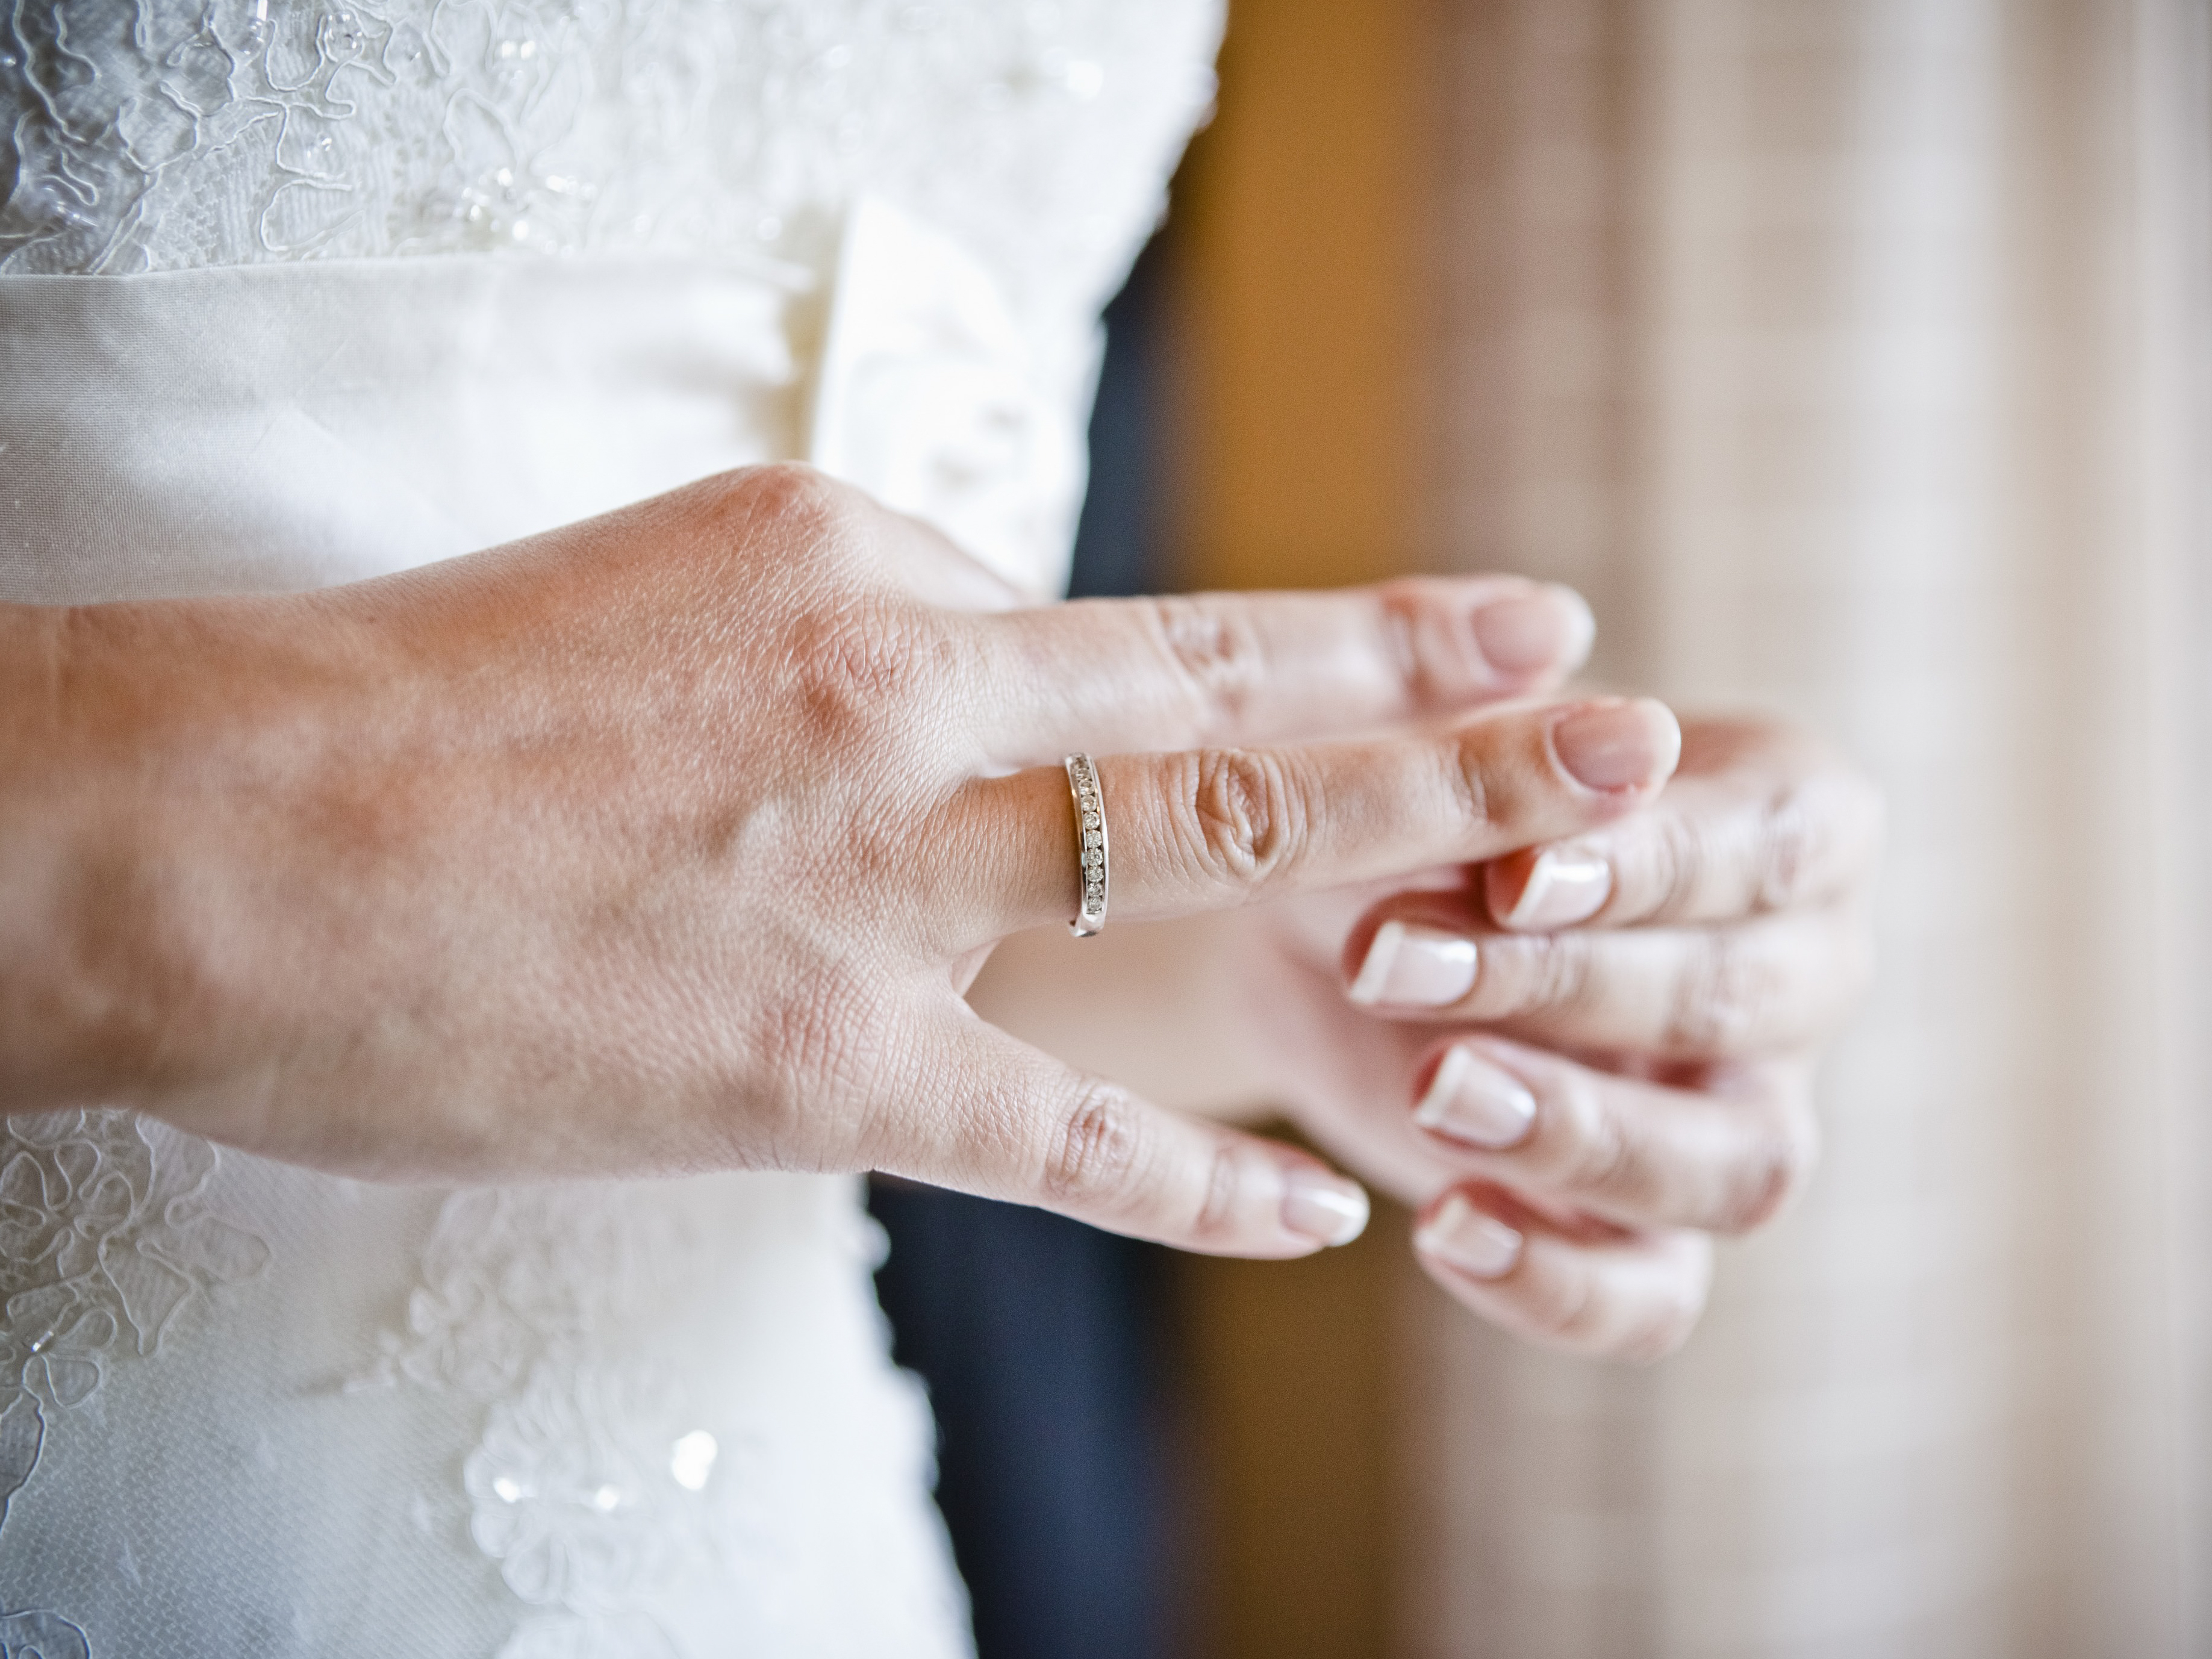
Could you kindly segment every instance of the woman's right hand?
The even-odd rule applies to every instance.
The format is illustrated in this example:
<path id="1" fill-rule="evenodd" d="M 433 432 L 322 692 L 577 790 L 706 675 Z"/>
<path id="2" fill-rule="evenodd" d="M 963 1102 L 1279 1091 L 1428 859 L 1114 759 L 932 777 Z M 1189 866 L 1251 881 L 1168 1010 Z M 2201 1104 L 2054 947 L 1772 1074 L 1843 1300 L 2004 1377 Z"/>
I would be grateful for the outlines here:
<path id="1" fill-rule="evenodd" d="M 1512 578 L 1413 581 L 1338 594 L 1095 602 L 978 615 L 923 598 L 916 572 L 970 586 L 982 579 L 932 532 L 803 468 L 775 466 L 723 476 L 578 526 L 398 576 L 313 594 L 0 612 L 0 1109 L 125 1103 L 248 1151 L 357 1176 L 470 1179 L 750 1168 L 885 1171 L 1062 1212 L 1186 1248 L 1259 1256 L 1297 1255 L 1358 1231 L 1364 1197 L 1305 1153 L 1157 1108 L 1022 1044 L 970 1014 L 960 994 L 997 940 L 1071 912 L 1078 847 L 1060 757 L 1079 748 L 1097 755 L 1112 841 L 1114 918 L 1160 917 L 1500 854 L 1611 820 L 1648 800 L 1675 763 L 1673 717 L 1648 702 L 1478 703 L 1549 683 L 1588 639 L 1578 600 Z"/>

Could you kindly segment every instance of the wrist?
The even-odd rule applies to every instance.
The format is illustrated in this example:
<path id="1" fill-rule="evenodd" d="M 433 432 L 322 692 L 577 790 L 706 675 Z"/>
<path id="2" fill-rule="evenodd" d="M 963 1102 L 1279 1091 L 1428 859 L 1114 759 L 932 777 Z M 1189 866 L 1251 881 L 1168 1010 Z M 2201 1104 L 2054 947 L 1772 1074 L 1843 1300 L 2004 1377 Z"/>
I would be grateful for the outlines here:
<path id="1" fill-rule="evenodd" d="M 96 1103 L 149 1105 L 205 1085 L 224 1068 L 220 1039 L 238 1024 L 225 1010 L 242 988 L 222 972 L 228 897 L 252 878 L 254 804 L 240 759 L 254 752 L 257 712 L 251 608 L 221 601 L 169 601 L 72 608 L 0 607 L 0 707 L 7 712 L 0 743 L 0 1109 L 15 1113 Z"/>
<path id="2" fill-rule="evenodd" d="M 129 769 L 113 763 L 114 709 L 94 627 L 79 610 L 9 605 L 0 613 L 0 1106 L 23 1112 L 100 1099 L 137 1043 L 125 1035 L 131 1021 L 116 981 L 111 894 L 118 884 L 116 842 L 132 817 L 116 798 L 128 785 Z"/>

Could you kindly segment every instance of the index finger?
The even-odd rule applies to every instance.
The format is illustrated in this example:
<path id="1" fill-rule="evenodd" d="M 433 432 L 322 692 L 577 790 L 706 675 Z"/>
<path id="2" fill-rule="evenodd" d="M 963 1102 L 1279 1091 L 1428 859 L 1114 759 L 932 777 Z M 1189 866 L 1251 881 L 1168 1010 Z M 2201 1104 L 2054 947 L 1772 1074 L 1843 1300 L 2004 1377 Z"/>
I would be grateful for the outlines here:
<path id="1" fill-rule="evenodd" d="M 1682 769 L 1647 812 L 1563 842 L 1521 849 L 1486 866 L 1484 896 L 1492 921 L 1509 932 L 1544 933 L 1567 927 L 1722 922 L 1828 903 L 1864 881 L 1880 847 L 1883 818 L 1881 794 L 1867 778 L 1808 742 L 1728 741 L 1742 729 L 1700 730 L 1686 726 Z M 1700 740 L 1722 754 L 1699 756 Z"/>
<path id="2" fill-rule="evenodd" d="M 1224 593 L 1092 600 L 965 619 L 982 641 L 986 747 L 1005 765 L 1050 763 L 1071 750 L 1127 751 L 1329 737 L 1460 713 L 1484 702 L 1548 688 L 1584 659 L 1595 628 L 1588 607 L 1572 590 L 1509 576 L 1406 579 L 1369 587 L 1322 592 Z"/>

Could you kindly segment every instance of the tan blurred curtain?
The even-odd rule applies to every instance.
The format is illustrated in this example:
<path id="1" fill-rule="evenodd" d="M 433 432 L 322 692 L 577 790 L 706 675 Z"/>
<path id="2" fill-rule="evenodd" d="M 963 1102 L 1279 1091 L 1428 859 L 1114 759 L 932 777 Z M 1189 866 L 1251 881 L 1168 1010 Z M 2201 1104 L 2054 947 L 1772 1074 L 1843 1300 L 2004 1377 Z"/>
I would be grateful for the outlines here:
<path id="1" fill-rule="evenodd" d="M 2207 512 L 2212 28 L 2203 0 L 1436 0 L 1427 58 L 1437 99 L 1425 486 L 1435 562 L 1532 569 L 1579 584 L 1601 613 L 1600 673 L 1696 707 L 1769 707 L 1832 732 L 1881 777 L 1893 804 L 1879 991 L 1826 1076 L 1828 1161 L 1812 1199 L 1773 1235 L 1725 1253 L 1710 1323 L 1682 1358 L 1640 1375 L 1546 1360 L 1477 1331 L 1422 1287 L 1407 1291 L 1408 1547 L 1398 1645 L 1414 1656 L 2057 1656 L 2122 1659 L 2212 1652 L 2205 1592 L 2212 1097 L 2203 1084 L 2212 816 Z"/>

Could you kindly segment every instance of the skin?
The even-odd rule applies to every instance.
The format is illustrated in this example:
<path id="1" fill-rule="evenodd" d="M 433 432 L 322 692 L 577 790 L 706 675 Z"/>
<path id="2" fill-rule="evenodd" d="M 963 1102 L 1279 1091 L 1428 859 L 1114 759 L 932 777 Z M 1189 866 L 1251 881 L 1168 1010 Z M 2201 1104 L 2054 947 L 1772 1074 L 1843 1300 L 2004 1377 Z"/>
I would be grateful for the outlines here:
<path id="1" fill-rule="evenodd" d="M 1608 866 L 1610 897 L 1585 923 L 1551 935 L 1504 927 L 1530 857 L 1501 860 L 1450 890 L 1394 895 L 1352 928 L 1339 971 L 1394 917 L 1475 939 L 1480 969 L 1468 995 L 1443 1007 L 1388 1009 L 1413 1062 L 1411 1096 L 1421 1097 L 1450 1046 L 1463 1046 L 1528 1088 L 1537 1109 L 1524 1135 L 1505 1147 L 1478 1147 L 1393 1115 L 1405 1155 L 1425 1159 L 1425 1174 L 1401 1189 L 1424 1197 L 1415 1238 L 1452 1191 L 1522 1237 L 1514 1263 L 1494 1278 L 1469 1275 L 1431 1248 L 1419 1252 L 1426 1270 L 1464 1304 L 1512 1332 L 1565 1351 L 1644 1360 L 1674 1351 L 1705 1307 L 1712 1236 L 1740 1235 L 1768 1224 L 1805 1188 L 1818 1157 L 1812 1078 L 1819 1052 L 1859 1000 L 1873 967 L 1869 905 L 1883 823 L 1879 793 L 1827 747 L 1775 721 L 1711 720 L 1686 724 L 1681 772 L 1650 813 L 1580 838 L 1570 850 Z M 1314 1108 L 1316 1134 L 1331 1146 L 1358 1135 L 1331 1100 Z"/>
<path id="2" fill-rule="evenodd" d="M 1565 604 L 1513 579 L 1419 581 L 1340 593 L 1100 603 L 992 612 L 1007 596 L 935 535 L 802 467 L 732 473 L 550 534 L 387 579 L 312 594 L 0 612 L 0 1110 L 123 1103 L 251 1152 L 358 1176 L 465 1181 L 730 1169 L 877 1170 L 1061 1212 L 1188 1249 L 1258 1256 L 1300 1255 L 1357 1231 L 1364 1200 L 1310 1154 L 1162 1107 L 979 1018 L 962 994 L 999 942 L 1071 912 L 1077 847 L 1060 757 L 1079 746 L 1097 755 L 1114 836 L 1115 923 L 1233 911 L 1504 856 L 1621 823 L 1657 799 L 1680 743 L 1674 717 L 1654 703 L 1524 696 L 1569 667 L 1576 641 L 1503 666 L 1484 653 L 1478 618 L 1503 600 Z M 1405 1031 L 1364 1014 L 1347 1030 Z"/>
<path id="3" fill-rule="evenodd" d="M 1811 1084 L 1817 1052 L 1856 1000 L 1872 963 L 1867 906 L 1881 835 L 1881 799 L 1870 783 L 1827 747 L 1774 720 L 1688 720 L 1679 773 L 1651 807 L 1550 850 L 1608 868 L 1603 904 L 1571 927 L 1534 933 L 1504 924 L 1526 889 L 1538 848 L 1483 865 L 1106 936 L 1093 951 L 1031 934 L 1002 950 L 975 994 L 985 1012 L 1060 1052 L 1122 1070 L 1187 1107 L 1285 1109 L 1312 1139 L 1416 1209 L 1415 1253 L 1431 1276 L 1478 1315 L 1539 1345 L 1589 1357 L 1650 1361 L 1679 1347 L 1705 1304 L 1714 1235 L 1739 1235 L 1772 1221 L 1810 1178 L 1819 1149 Z M 1475 940 L 1479 967 L 1468 994 L 1443 1006 L 1356 1006 L 1349 997 L 1378 929 L 1394 920 Z M 1464 1046 L 1522 1083 L 1534 1098 L 1534 1117 L 1510 1145 L 1480 1147 L 1418 1125 L 1413 1115 L 1451 1047 Z M 1473 1275 L 1428 1243 L 1429 1224 L 1455 1193 L 1521 1239 L 1503 1272 Z M 1149 1052 L 1129 1054 L 1115 1034 L 1147 1018 Z M 1150 987 L 1142 1007 L 1116 987 Z"/>

